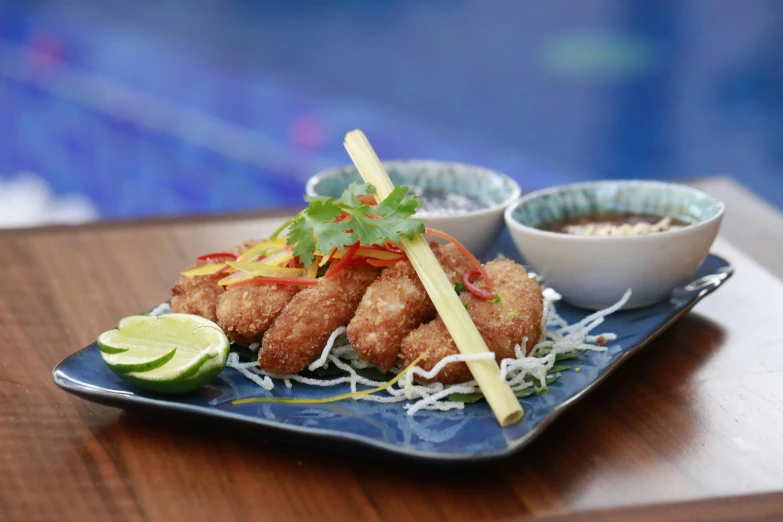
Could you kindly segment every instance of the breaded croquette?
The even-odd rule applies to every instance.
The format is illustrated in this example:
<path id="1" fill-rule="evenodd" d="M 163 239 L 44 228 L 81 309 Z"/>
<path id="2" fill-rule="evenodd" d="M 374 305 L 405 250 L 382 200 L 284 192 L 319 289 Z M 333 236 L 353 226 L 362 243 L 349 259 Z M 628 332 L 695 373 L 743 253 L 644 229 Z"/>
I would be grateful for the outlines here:
<path id="1" fill-rule="evenodd" d="M 219 298 L 216 310 L 217 323 L 226 334 L 231 342 L 246 346 L 261 342 L 263 335 L 293 297 L 294 292 L 292 287 L 281 285 L 260 285 L 258 286 L 244 286 L 227 289 Z"/>
<path id="2" fill-rule="evenodd" d="M 318 357 L 329 337 L 336 328 L 346 325 L 353 316 L 366 290 L 378 275 L 378 269 L 371 266 L 347 267 L 332 277 L 321 279 L 317 285 L 304 289 L 294 296 L 264 336 L 258 358 L 259 365 L 263 370 L 277 374 L 294 374 L 304 369 Z"/>
<path id="3" fill-rule="evenodd" d="M 387 371 L 396 363 L 402 339 L 420 325 L 433 319 L 436 314 L 435 308 L 411 264 L 407 261 L 402 261 L 384 271 L 379 278 L 370 285 L 347 329 L 348 338 L 361 359 L 374 365 L 382 370 Z M 432 244 L 433 252 L 452 283 L 460 281 L 466 272 L 473 268 L 471 262 L 453 245 Z"/>
<path id="4" fill-rule="evenodd" d="M 475 296 L 466 290 L 460 297 L 477 328 L 490 350 L 494 352 L 498 361 L 515 357 L 514 347 L 526 338 L 528 351 L 539 341 L 542 334 L 543 296 L 540 288 L 535 279 L 530 278 L 524 268 L 508 259 L 498 259 L 484 265 L 500 300 L 493 303 Z M 429 370 L 444 357 L 460 353 L 440 317 L 412 331 L 402 342 L 400 356 L 406 366 L 424 351 L 429 350 L 425 358 L 417 364 L 424 370 Z M 435 380 L 445 384 L 464 382 L 473 379 L 466 362 L 450 363 L 436 376 Z M 486 289 L 484 281 L 477 281 L 476 287 Z"/>
<path id="5" fill-rule="evenodd" d="M 181 276 L 177 283 L 171 288 L 172 296 L 170 307 L 172 312 L 192 314 L 201 316 L 212 321 L 216 321 L 216 305 L 220 296 L 224 291 L 223 287 L 217 284 L 217 278 L 212 275 L 205 275 L 201 276 Z M 190 269 L 223 262 L 221 260 L 202 260 L 188 267 Z"/>
<path id="6" fill-rule="evenodd" d="M 217 321 L 216 308 L 219 298 L 224 292 L 224 288 L 217 284 L 219 277 L 213 274 L 200 276 L 181 276 L 175 285 L 171 288 L 172 296 L 170 307 L 172 312 L 192 314 L 198 315 L 213 321 Z M 228 250 L 239 255 L 259 242 L 251 239 Z M 211 265 L 225 262 L 221 259 L 200 260 L 189 266 L 187 270 L 207 265 Z"/>

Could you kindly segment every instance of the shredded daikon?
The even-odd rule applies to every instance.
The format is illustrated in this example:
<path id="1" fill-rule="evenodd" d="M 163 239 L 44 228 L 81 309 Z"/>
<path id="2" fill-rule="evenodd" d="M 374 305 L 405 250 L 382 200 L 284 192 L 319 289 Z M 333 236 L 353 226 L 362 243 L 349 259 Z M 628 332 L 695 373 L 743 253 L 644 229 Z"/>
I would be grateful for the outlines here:
<path id="1" fill-rule="evenodd" d="M 160 304 L 148 312 L 148 316 L 158 316 L 164 314 L 170 313 L 170 306 L 168 302 L 165 302 Z"/>
<path id="2" fill-rule="evenodd" d="M 529 378 L 544 388 L 559 354 L 578 353 L 586 350 L 605 351 L 607 343 L 617 340 L 614 333 L 590 334 L 593 330 L 602 324 L 605 317 L 618 310 L 631 298 L 629 289 L 615 305 L 589 315 L 577 323 L 569 325 L 557 312 L 555 304 L 562 297 L 551 289 L 545 289 L 544 294 L 543 335 L 528 351 L 529 339 L 525 338 L 515 348 L 515 357 L 502 360 L 500 366 L 500 378 L 506 381 L 514 392 L 523 392 L 534 385 Z M 265 372 L 258 367 L 256 362 L 240 363 L 236 353 L 230 354 L 227 365 L 267 391 L 272 390 L 275 382 L 282 382 L 286 388 L 292 388 L 292 381 L 311 386 L 327 387 L 348 384 L 352 393 L 357 392 L 359 386 L 375 388 L 386 384 L 362 376 L 356 371 L 370 366 L 359 358 L 345 336 L 345 327 L 340 327 L 332 333 L 321 354 L 307 369 L 314 371 L 334 365 L 346 374 L 339 377 L 329 379 L 298 375 L 276 375 Z M 396 383 L 384 388 L 384 392 L 361 396 L 353 399 L 382 403 L 408 402 L 403 406 L 411 417 L 421 410 L 447 411 L 463 409 L 466 403 L 449 400 L 450 395 L 481 393 L 476 381 L 450 385 L 438 383 L 417 383 L 413 377 L 430 380 L 436 377 L 448 364 L 493 358 L 491 353 L 449 355 L 427 372 L 416 365 Z M 399 373 L 402 369 L 394 368 L 391 373 Z"/>
<path id="3" fill-rule="evenodd" d="M 324 349 L 320 357 L 307 368 L 312 371 L 316 369 L 321 367 L 325 363 L 337 337 L 345 333 L 346 329 L 344 326 L 341 326 L 336 329 L 330 336 Z"/>
<path id="4" fill-rule="evenodd" d="M 248 370 L 246 365 L 239 362 L 238 354 L 234 353 L 230 353 L 226 365 L 228 367 L 233 368 L 239 372 L 244 376 L 265 390 L 270 391 L 274 388 L 274 384 L 271 379 L 267 376 L 263 378 Z"/>

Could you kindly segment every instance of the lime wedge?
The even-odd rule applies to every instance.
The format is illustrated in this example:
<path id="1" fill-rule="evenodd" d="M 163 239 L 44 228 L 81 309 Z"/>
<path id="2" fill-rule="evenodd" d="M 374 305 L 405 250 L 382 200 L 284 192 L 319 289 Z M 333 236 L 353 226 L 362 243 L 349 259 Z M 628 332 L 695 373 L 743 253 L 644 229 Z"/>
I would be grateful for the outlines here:
<path id="1" fill-rule="evenodd" d="M 133 372 L 146 372 L 152 370 L 161 366 L 173 358 L 178 348 L 173 348 L 166 352 L 153 348 L 141 347 L 133 350 L 126 350 L 112 353 L 102 352 L 102 356 L 105 362 L 116 372 L 122 373 Z"/>
<path id="2" fill-rule="evenodd" d="M 216 324 L 199 316 L 184 314 L 166 314 L 159 316 L 132 316 L 121 319 L 116 329 L 103 333 L 97 340 L 103 360 L 118 375 L 142 388 L 164 393 L 182 393 L 198 389 L 219 374 L 225 366 L 230 346 L 228 339 Z"/>

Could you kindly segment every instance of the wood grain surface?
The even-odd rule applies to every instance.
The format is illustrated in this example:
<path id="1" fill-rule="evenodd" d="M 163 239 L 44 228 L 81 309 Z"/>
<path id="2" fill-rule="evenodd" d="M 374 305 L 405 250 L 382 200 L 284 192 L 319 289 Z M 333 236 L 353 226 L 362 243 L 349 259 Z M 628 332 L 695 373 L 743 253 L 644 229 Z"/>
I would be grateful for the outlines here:
<path id="1" fill-rule="evenodd" d="M 234 433 L 218 426 L 206 428 L 138 418 L 70 396 L 53 385 L 50 371 L 59 360 L 93 341 L 98 334 L 115 326 L 118 318 L 144 310 L 166 298 L 179 269 L 198 254 L 269 233 L 280 217 L 142 223 L 0 233 L 0 426 L 0 521 L 74 520 L 223 520 L 385 520 L 509 520 L 532 516 L 566 516 L 580 511 L 706 499 L 783 490 L 783 283 L 749 257 L 722 240 L 715 247 L 736 266 L 736 276 L 626 364 L 588 398 L 557 420 L 547 433 L 516 457 L 491 465 L 452 470 L 331 454 Z M 681 517 L 667 507 L 637 507 L 633 513 L 673 520 L 695 520 L 725 500 L 706 501 Z M 745 514 L 768 518 L 777 497 L 753 497 Z M 584 512 L 578 520 L 620 520 L 599 512 Z M 766 263 L 783 265 L 783 252 L 765 251 Z M 778 245 L 783 244 L 783 229 L 770 231 Z"/>

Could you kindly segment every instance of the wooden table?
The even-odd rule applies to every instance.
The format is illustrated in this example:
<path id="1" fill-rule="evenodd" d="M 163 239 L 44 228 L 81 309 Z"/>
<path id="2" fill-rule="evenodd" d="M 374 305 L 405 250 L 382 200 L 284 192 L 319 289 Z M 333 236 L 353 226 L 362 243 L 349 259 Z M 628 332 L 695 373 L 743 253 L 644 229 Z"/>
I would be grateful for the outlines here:
<path id="1" fill-rule="evenodd" d="M 280 216 L 115 224 L 0 233 L 0 520 L 370 520 L 510 520 L 528 515 L 553 516 L 588 510 L 783 491 L 783 284 L 766 269 L 780 273 L 783 266 L 782 216 L 723 178 L 699 183 L 729 201 L 725 233 L 742 251 L 721 238 L 715 249 L 735 263 L 735 278 L 625 365 L 593 394 L 558 420 L 543 437 L 519 455 L 501 463 L 455 472 L 362 460 L 227 433 L 145 421 L 71 396 L 55 388 L 49 372 L 60 359 L 94 340 L 99 333 L 114 326 L 118 318 L 147 308 L 164 299 L 179 269 L 198 254 L 269 232 L 280 220 Z M 782 495 L 733 500 L 702 500 L 693 505 L 633 508 L 633 516 L 687 520 L 719 512 L 742 516 L 783 515 Z M 605 520 L 610 514 L 588 512 L 578 520 Z M 612 515 L 614 521 L 630 516 L 625 510 Z M 750 258 L 758 256 L 768 267 L 764 269 Z"/>

